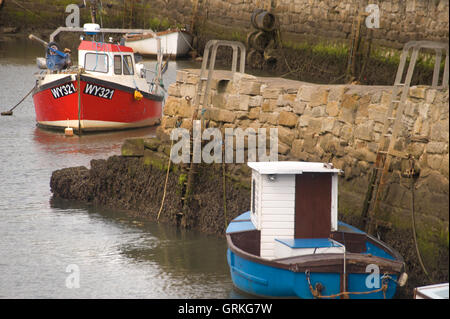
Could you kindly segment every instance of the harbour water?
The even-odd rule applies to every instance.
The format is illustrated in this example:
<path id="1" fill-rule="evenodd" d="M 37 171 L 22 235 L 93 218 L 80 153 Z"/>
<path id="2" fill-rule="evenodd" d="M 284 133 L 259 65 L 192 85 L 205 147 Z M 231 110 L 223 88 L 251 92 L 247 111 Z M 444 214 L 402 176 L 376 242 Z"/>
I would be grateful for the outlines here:
<path id="1" fill-rule="evenodd" d="M 172 226 L 147 222 L 130 218 L 123 212 L 62 201 L 52 200 L 49 184 L 52 171 L 65 167 L 88 166 L 91 159 L 98 159 L 120 154 L 120 147 L 125 138 L 154 135 L 154 128 L 70 137 L 66 137 L 61 133 L 42 130 L 36 127 L 32 98 L 28 97 L 14 112 L 14 116 L 1 116 L 0 121 L 0 298 L 218 298 L 241 297 L 233 288 L 226 260 L 226 240 L 191 231 L 181 231 Z M 0 45 L 0 111 L 6 111 L 18 102 L 34 85 L 34 73 L 38 71 L 35 62 L 36 56 L 45 54 L 39 45 L 25 41 L 2 41 Z M 176 69 L 194 66 L 189 61 L 172 61 L 165 75 L 165 87 L 175 80 Z M 154 68 L 153 61 L 144 61 L 148 68 Z"/>

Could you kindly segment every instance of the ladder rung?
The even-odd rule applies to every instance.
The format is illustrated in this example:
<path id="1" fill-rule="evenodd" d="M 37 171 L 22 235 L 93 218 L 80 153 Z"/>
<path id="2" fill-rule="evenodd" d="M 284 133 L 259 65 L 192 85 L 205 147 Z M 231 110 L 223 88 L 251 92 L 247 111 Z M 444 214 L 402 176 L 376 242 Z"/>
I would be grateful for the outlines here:
<path id="1" fill-rule="evenodd" d="M 396 103 L 400 103 L 402 101 L 400 100 L 392 100 L 392 102 Z"/>
<path id="2" fill-rule="evenodd" d="M 389 117 L 386 119 L 391 120 L 395 120 L 397 118 L 393 117 Z"/>
<path id="3" fill-rule="evenodd" d="M 397 84 L 393 84 L 396 86 L 405 86 L 405 83 L 395 83 Z"/>
<path id="4" fill-rule="evenodd" d="M 391 133 L 387 133 L 383 135 L 386 137 L 391 136 L 393 135 Z"/>

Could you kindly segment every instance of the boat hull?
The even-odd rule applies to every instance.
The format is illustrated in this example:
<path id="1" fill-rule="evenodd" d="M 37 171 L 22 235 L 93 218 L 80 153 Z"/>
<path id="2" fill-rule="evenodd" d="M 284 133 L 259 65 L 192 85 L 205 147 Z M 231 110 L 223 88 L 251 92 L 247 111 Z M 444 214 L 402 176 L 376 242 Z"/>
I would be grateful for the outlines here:
<path id="1" fill-rule="evenodd" d="M 180 31 L 176 31 L 172 32 L 165 32 L 157 33 L 161 40 L 161 48 L 164 56 L 179 57 L 185 56 L 189 51 L 191 47 L 192 39 L 192 35 L 186 32 Z M 136 35 L 127 38 L 125 45 L 132 48 L 134 52 L 146 56 L 157 56 L 157 42 L 155 38 L 151 37 Z"/>
<path id="2" fill-rule="evenodd" d="M 263 264 L 249 260 L 227 249 L 227 259 L 233 284 L 240 290 L 253 295 L 265 297 L 292 298 L 312 299 L 314 296 L 309 288 L 307 276 L 304 272 L 296 272 Z M 319 282 L 325 287 L 322 291 L 323 296 L 337 295 L 341 292 L 342 286 L 342 274 L 338 272 L 311 272 L 309 276 L 313 286 Z M 368 273 L 349 273 L 347 276 L 347 292 L 370 292 L 377 288 L 368 288 L 366 284 Z M 349 299 L 390 299 L 394 297 L 397 286 L 393 280 L 397 280 L 397 275 L 391 275 L 392 279 L 389 284 L 385 294 L 381 291 L 368 294 L 349 294 Z M 341 296 L 335 296 L 336 300 Z"/>
<path id="3" fill-rule="evenodd" d="M 80 85 L 81 89 L 78 95 L 78 81 L 74 81 L 72 75 L 37 87 L 33 93 L 37 124 L 42 127 L 57 129 L 63 129 L 70 126 L 76 130 L 80 129 L 84 131 L 101 131 L 127 129 L 151 126 L 159 123 L 162 111 L 162 96 L 141 92 L 144 96 L 139 100 L 135 99 L 134 94 L 135 90 L 129 87 L 87 76 L 81 76 Z"/>

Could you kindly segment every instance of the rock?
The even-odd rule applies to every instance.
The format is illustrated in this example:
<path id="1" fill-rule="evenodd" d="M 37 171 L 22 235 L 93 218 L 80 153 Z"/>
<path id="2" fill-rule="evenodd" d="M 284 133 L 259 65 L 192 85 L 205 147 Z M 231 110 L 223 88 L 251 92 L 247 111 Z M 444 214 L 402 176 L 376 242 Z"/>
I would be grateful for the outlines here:
<path id="1" fill-rule="evenodd" d="M 169 97 L 181 97 L 180 89 L 179 88 L 179 84 L 175 82 L 170 85 L 169 85 L 168 89 L 168 93 Z"/>
<path id="2" fill-rule="evenodd" d="M 432 141 L 428 143 L 426 147 L 426 152 L 430 154 L 441 154 L 448 153 L 448 143 L 442 142 L 436 142 Z"/>
<path id="3" fill-rule="evenodd" d="M 283 127 L 279 126 L 277 127 L 278 131 L 278 140 L 290 146 L 295 138 L 295 133 L 293 130 Z"/>
<path id="4" fill-rule="evenodd" d="M 425 99 L 426 95 L 426 89 L 423 87 L 411 87 L 409 90 L 409 95 L 412 97 L 420 99 Z"/>
<path id="5" fill-rule="evenodd" d="M 279 88 L 272 88 L 268 86 L 261 86 L 261 93 L 263 98 L 266 99 L 273 99 L 277 100 L 279 96 L 279 95 L 283 93 L 283 89 Z"/>
<path id="6" fill-rule="evenodd" d="M 290 112 L 282 111 L 279 116 L 278 123 L 280 125 L 291 127 L 295 127 L 297 123 L 298 119 L 298 118 L 294 113 Z"/>
<path id="7" fill-rule="evenodd" d="M 248 103 L 249 107 L 258 107 L 262 105 L 263 101 L 263 97 L 260 95 L 256 95 L 258 96 L 251 96 L 249 99 Z"/>
<path id="8" fill-rule="evenodd" d="M 367 141 L 372 141 L 373 139 L 373 129 L 374 123 L 372 120 L 368 120 L 356 126 L 354 136 L 359 139 Z"/>
<path id="9" fill-rule="evenodd" d="M 279 114 L 275 113 L 267 113 L 264 112 L 260 113 L 258 118 L 261 123 L 265 123 L 274 124 L 274 125 L 278 124 L 279 118 Z"/>
<path id="10" fill-rule="evenodd" d="M 239 86 L 239 94 L 243 94 L 256 96 L 260 95 L 261 91 L 261 82 L 254 80 L 241 79 Z"/>
<path id="11" fill-rule="evenodd" d="M 159 148 L 158 147 L 161 143 L 162 142 L 158 139 L 156 138 L 143 138 L 144 148 L 149 149 L 155 151 Z"/>
<path id="12" fill-rule="evenodd" d="M 341 103 L 342 107 L 343 108 L 349 109 L 355 111 L 358 109 L 359 103 L 359 96 L 355 94 L 344 94 L 343 96 L 342 105 Z"/>
<path id="13" fill-rule="evenodd" d="M 128 139 L 122 144 L 121 151 L 121 155 L 124 156 L 137 156 L 139 157 L 144 155 L 144 139 L 140 138 L 135 138 L 137 139 Z"/>
<path id="14" fill-rule="evenodd" d="M 232 123 L 234 122 L 236 118 L 236 114 L 235 113 L 228 110 L 226 110 L 215 108 L 207 108 L 204 115 L 206 119 L 209 119 L 218 122 L 223 122 Z"/>
<path id="15" fill-rule="evenodd" d="M 326 112 L 329 116 L 333 116 L 333 117 L 338 115 L 339 113 L 339 102 L 337 101 L 329 101 L 327 104 L 326 108 Z"/>
<path id="16" fill-rule="evenodd" d="M 262 111 L 265 112 L 273 112 L 276 107 L 276 100 L 274 99 L 264 99 L 262 105 Z"/>
<path id="17" fill-rule="evenodd" d="M 253 107 L 255 108 L 251 108 L 248 114 L 248 118 L 252 120 L 257 119 L 258 119 L 261 111 L 261 107 Z"/>
<path id="18" fill-rule="evenodd" d="M 303 114 L 305 110 L 307 104 L 304 102 L 298 101 L 300 100 L 295 100 L 294 105 L 293 103 L 294 111 L 297 114 Z"/>
<path id="19" fill-rule="evenodd" d="M 299 139 L 295 139 L 294 141 L 293 139 L 291 150 L 291 155 L 296 158 L 301 158 L 303 151 L 303 140 Z"/>

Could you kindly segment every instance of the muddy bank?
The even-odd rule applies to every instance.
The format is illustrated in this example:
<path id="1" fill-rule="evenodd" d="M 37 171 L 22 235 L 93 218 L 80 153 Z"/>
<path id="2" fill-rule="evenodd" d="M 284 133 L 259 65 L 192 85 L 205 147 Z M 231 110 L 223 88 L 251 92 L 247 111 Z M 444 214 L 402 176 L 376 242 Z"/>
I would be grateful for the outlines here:
<path id="1" fill-rule="evenodd" d="M 55 198 L 60 198 L 127 210 L 130 214 L 156 221 L 158 216 L 164 192 L 164 187 L 168 163 L 167 158 L 146 148 L 144 156 L 114 156 L 104 160 L 91 160 L 91 168 L 81 167 L 67 168 L 53 172 L 50 183 L 51 190 Z M 249 184 L 243 182 L 227 167 L 225 184 L 226 212 L 224 208 L 223 174 L 221 165 L 199 165 L 196 171 L 194 185 L 190 193 L 190 202 L 188 208 L 184 208 L 185 184 L 187 177 L 186 167 L 179 165 L 171 165 L 163 208 L 160 214 L 160 221 L 178 225 L 190 229 L 194 229 L 207 233 L 223 236 L 227 222 L 250 208 Z"/>

